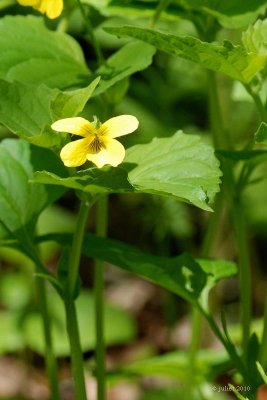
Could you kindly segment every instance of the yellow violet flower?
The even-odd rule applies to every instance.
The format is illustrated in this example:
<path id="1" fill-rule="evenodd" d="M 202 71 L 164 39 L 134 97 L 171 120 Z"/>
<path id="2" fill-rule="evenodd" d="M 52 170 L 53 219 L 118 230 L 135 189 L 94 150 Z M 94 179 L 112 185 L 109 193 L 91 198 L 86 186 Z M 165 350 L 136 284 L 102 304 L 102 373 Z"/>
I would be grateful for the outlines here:
<path id="1" fill-rule="evenodd" d="M 66 167 L 77 167 L 83 164 L 88 160 L 94 163 L 99 168 L 100 168 L 107 164 L 115 167 L 121 163 L 125 156 L 125 150 L 122 144 L 115 139 L 116 138 L 131 133 L 137 129 L 139 122 L 134 116 L 128 115 L 122 115 L 110 119 L 102 124 L 98 121 L 92 123 L 81 117 L 68 118 L 59 120 L 52 124 L 52 129 L 59 132 L 67 132 L 76 135 L 82 136 L 84 138 L 69 143 L 62 148 L 60 156 Z"/>
<path id="2" fill-rule="evenodd" d="M 20 5 L 25 6 L 31 6 L 35 9 L 44 14 L 45 14 L 51 19 L 57 18 L 62 12 L 63 8 L 63 0 L 17 0 Z"/>

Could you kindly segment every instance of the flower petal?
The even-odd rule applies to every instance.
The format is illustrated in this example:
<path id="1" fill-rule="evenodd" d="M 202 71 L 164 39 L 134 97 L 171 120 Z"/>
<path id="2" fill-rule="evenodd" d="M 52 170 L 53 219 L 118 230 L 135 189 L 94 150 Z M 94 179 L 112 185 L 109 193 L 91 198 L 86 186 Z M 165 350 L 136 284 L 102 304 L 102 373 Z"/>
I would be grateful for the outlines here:
<path id="1" fill-rule="evenodd" d="M 42 1 L 46 1 L 47 5 L 46 6 L 46 13 L 48 17 L 48 18 L 52 19 L 56 18 L 62 13 L 63 7 L 63 0 L 44 0 Z"/>
<path id="2" fill-rule="evenodd" d="M 85 119 L 81 117 L 76 117 L 72 118 L 68 118 L 59 120 L 53 123 L 51 126 L 52 129 L 58 132 L 66 132 L 70 133 L 84 137 L 86 137 L 95 129 L 93 125 L 88 121 Z"/>
<path id="3" fill-rule="evenodd" d="M 139 124 L 139 123 L 136 117 L 129 115 L 122 115 L 110 119 L 101 125 L 101 130 L 107 131 L 106 135 L 111 138 L 115 138 L 121 136 L 131 133 L 137 129 Z"/>
<path id="4" fill-rule="evenodd" d="M 25 6 L 34 6 L 38 5 L 39 2 L 40 4 L 40 0 L 17 0 L 20 5 Z"/>
<path id="5" fill-rule="evenodd" d="M 60 153 L 60 156 L 65 166 L 70 167 L 77 167 L 85 163 L 87 159 L 87 155 L 88 151 L 91 141 L 92 140 L 88 138 L 84 138 L 69 143 L 63 147 Z"/>
<path id="6" fill-rule="evenodd" d="M 98 168 L 100 168 L 107 164 L 111 165 L 115 167 L 120 164 L 123 160 L 125 156 L 125 150 L 122 144 L 116 140 L 114 139 L 110 139 L 112 140 L 105 141 L 105 146 L 107 147 L 99 152 L 100 153 L 94 154 L 87 154 L 87 158 L 88 160 L 93 162 Z"/>

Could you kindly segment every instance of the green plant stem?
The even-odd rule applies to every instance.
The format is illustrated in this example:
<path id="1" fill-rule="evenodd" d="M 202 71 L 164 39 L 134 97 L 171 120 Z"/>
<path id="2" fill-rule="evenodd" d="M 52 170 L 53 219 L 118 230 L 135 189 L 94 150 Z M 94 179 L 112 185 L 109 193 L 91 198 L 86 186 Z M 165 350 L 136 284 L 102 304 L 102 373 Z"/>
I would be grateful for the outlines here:
<path id="1" fill-rule="evenodd" d="M 194 367 L 194 365 L 196 358 L 197 352 L 200 346 L 201 339 L 202 321 L 202 316 L 199 310 L 195 307 L 193 307 L 192 314 L 192 321 L 191 325 L 192 329 L 192 333 L 191 340 L 189 348 L 189 359 L 191 367 Z"/>
<path id="2" fill-rule="evenodd" d="M 261 364 L 265 369 L 267 366 L 267 298 L 266 296 L 265 304 L 263 322 L 264 322 L 262 339 L 261 342 L 259 355 Z M 254 92 L 250 85 L 245 85 L 246 89 L 253 99 L 256 107 L 261 118 L 266 124 L 267 121 L 267 111 L 264 106 L 260 97 L 259 94 Z"/>
<path id="3" fill-rule="evenodd" d="M 64 301 L 66 314 L 67 330 L 70 344 L 72 368 L 75 388 L 75 400 L 87 400 L 86 393 L 83 364 L 83 358 L 80 340 L 78 324 L 74 299 L 76 290 L 78 277 L 82 243 L 89 210 L 91 205 L 88 201 L 81 201 L 81 203 L 76 224 L 69 260 L 69 266 L 66 289 L 64 293 Z"/>
<path id="4" fill-rule="evenodd" d="M 81 254 L 81 250 L 84 233 L 89 211 L 91 204 L 87 201 L 82 201 L 80 207 L 76 224 L 72 245 L 69 262 L 69 267 L 67 281 L 67 291 L 69 296 L 73 298 L 75 293 L 79 271 L 80 258 Z"/>
<path id="5" fill-rule="evenodd" d="M 104 328 L 104 263 L 100 260 L 95 260 L 94 284 L 95 306 L 95 315 L 96 337 L 96 366 L 97 388 L 97 400 L 105 400 L 106 396 L 105 359 L 105 351 Z M 107 232 L 108 208 L 108 197 L 104 195 L 99 200 L 97 204 L 97 217 L 96 234 L 101 237 L 105 237 Z"/>
<path id="6" fill-rule="evenodd" d="M 243 208 L 241 202 L 237 200 L 235 203 L 235 206 L 233 210 L 233 223 L 235 231 L 236 240 L 237 244 L 240 270 L 239 269 L 240 289 L 240 301 L 242 306 L 241 309 L 241 318 L 243 330 L 242 342 L 242 346 L 244 350 L 246 350 L 250 335 L 251 309 L 251 281 L 250 262 L 250 258 L 248 238 L 245 216 L 243 212 Z"/>
<path id="7" fill-rule="evenodd" d="M 52 328 L 51 319 L 49 313 L 47 301 L 47 296 L 45 284 L 43 277 L 36 277 L 37 300 L 38 302 L 40 313 L 42 318 L 44 339 L 45 341 L 45 359 L 46 369 L 49 381 L 51 394 L 51 399 L 56 400 L 60 400 L 59 385 L 58 373 L 57 366 L 57 362 L 53 347 L 52 334 Z M 29 252 L 29 256 L 35 264 L 37 272 L 49 274 L 46 268 L 43 264 L 41 259 L 39 246 L 34 244 L 26 232 L 24 238 L 25 242 L 24 245 Z"/>
<path id="8" fill-rule="evenodd" d="M 233 188 L 235 188 L 235 182 L 232 170 L 227 163 L 223 163 L 222 166 L 224 177 L 224 182 L 225 192 L 231 205 L 231 207 L 235 236 L 238 249 L 239 259 L 240 295 L 242 334 L 243 332 L 242 342 L 243 354 L 245 355 L 250 334 L 251 314 L 251 302 L 250 269 L 250 258 L 245 219 L 241 200 L 239 194 L 235 195 L 233 193 Z M 208 72 L 209 97 L 210 101 L 210 114 L 211 128 L 213 135 L 215 147 L 230 148 L 229 138 L 225 134 L 223 122 L 219 101 L 217 85 L 214 72 Z"/>
<path id="9" fill-rule="evenodd" d="M 220 107 L 215 74 L 208 70 L 207 75 L 209 94 L 209 104 L 210 120 L 214 143 L 216 147 L 221 147 L 222 137 L 221 139 L 223 125 L 221 112 L 220 111 Z M 198 350 L 200 346 L 202 325 L 202 316 L 200 310 L 194 307 L 192 311 L 192 320 L 191 324 L 192 328 L 192 334 L 188 352 L 188 356 L 190 367 L 190 372 L 188 375 L 185 398 L 189 400 L 192 396 L 193 377 L 195 364 Z M 209 255 L 212 245 L 217 227 L 219 216 L 220 218 L 221 200 L 221 196 L 217 196 L 215 206 L 215 211 L 210 220 L 205 236 L 201 252 L 201 256 L 205 257 Z"/>
<path id="10" fill-rule="evenodd" d="M 77 2 L 84 20 L 86 28 L 88 34 L 92 44 L 97 58 L 98 64 L 99 66 L 103 64 L 104 63 L 104 59 L 102 51 L 97 40 L 96 39 L 92 25 L 90 21 L 90 20 L 86 14 L 84 7 L 81 1 L 82 0 L 77 0 Z"/>
<path id="11" fill-rule="evenodd" d="M 60 400 L 59 390 L 57 364 L 56 358 L 54 354 L 52 342 L 52 337 L 51 333 L 52 331 L 51 322 L 48 310 L 47 302 L 47 298 L 44 279 L 37 277 L 36 279 L 37 297 L 42 318 L 43 322 L 43 329 L 45 341 L 45 353 L 46 367 L 50 385 L 51 395 L 51 399 L 56 400 Z"/>
<path id="12" fill-rule="evenodd" d="M 64 17 L 66 18 L 61 18 L 59 22 L 57 27 L 57 31 L 60 32 L 65 33 L 67 31 L 68 27 L 68 22 L 69 22 L 68 18 Z"/>
<path id="13" fill-rule="evenodd" d="M 69 339 L 70 344 L 71 356 L 72 372 L 74 381 L 75 391 L 75 400 L 87 400 L 86 391 L 84 373 L 82 352 L 79 333 L 77 315 L 74 301 L 70 296 L 66 296 L 64 300 L 66 315 L 67 327 L 67 331 Z"/>
<path id="14" fill-rule="evenodd" d="M 247 376 L 247 372 L 246 367 L 243 361 L 239 356 L 237 352 L 235 347 L 230 342 L 228 338 L 228 333 L 226 337 L 226 335 L 222 333 L 214 319 L 211 315 L 209 315 L 200 305 L 200 311 L 208 322 L 209 322 L 209 325 L 214 333 L 220 341 L 228 353 L 229 357 L 235 364 L 234 364 L 236 368 L 243 377 L 245 381 L 246 380 L 249 381 L 249 377 Z"/>
<path id="15" fill-rule="evenodd" d="M 191 400 L 192 395 L 192 390 L 194 374 L 195 365 L 198 351 L 200 347 L 201 340 L 201 336 L 203 321 L 203 317 L 200 310 L 196 307 L 193 307 L 191 317 L 191 329 L 192 333 L 188 350 L 188 357 L 190 369 L 190 373 L 188 375 L 188 380 L 185 393 L 185 399 Z M 209 221 L 208 226 L 206 230 L 201 251 L 201 257 L 209 257 L 211 250 L 214 240 L 219 219 L 221 215 L 220 213 L 221 209 L 222 198 L 221 194 L 218 194 L 215 201 L 214 212 L 211 217 Z"/>
<path id="16" fill-rule="evenodd" d="M 210 125 L 212 133 L 214 145 L 217 148 L 230 148 L 229 139 L 224 128 L 223 117 L 221 111 L 221 107 L 219 99 L 217 82 L 215 73 L 212 71 L 207 71 L 207 78 L 209 98 L 209 107 Z"/>
<path id="17" fill-rule="evenodd" d="M 213 208 L 213 212 L 210 217 L 207 228 L 206 228 L 203 242 L 201 250 L 201 257 L 209 257 L 212 250 L 212 249 L 216 235 L 216 233 L 219 223 L 223 206 L 223 199 L 222 192 L 217 194 Z"/>
<path id="18" fill-rule="evenodd" d="M 244 85 L 247 91 L 251 96 L 253 99 L 258 112 L 262 120 L 262 121 L 267 122 L 267 112 L 258 93 L 254 92 L 250 85 L 248 84 L 246 85 Z"/>

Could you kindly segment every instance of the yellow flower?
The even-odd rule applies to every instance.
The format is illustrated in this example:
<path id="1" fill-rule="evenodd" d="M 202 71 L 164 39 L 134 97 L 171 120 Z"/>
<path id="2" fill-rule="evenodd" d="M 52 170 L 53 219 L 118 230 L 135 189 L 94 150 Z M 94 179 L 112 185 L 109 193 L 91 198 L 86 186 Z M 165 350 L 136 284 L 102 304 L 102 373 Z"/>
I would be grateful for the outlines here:
<path id="1" fill-rule="evenodd" d="M 58 17 L 61 13 L 63 9 L 63 0 L 17 0 L 20 5 L 25 6 L 31 6 L 35 9 L 44 14 L 47 14 L 48 18 L 53 19 Z"/>
<path id="2" fill-rule="evenodd" d="M 100 168 L 107 164 L 111 165 L 115 167 L 121 163 L 125 156 L 125 150 L 122 144 L 115 139 L 116 138 L 131 133 L 137 129 L 139 123 L 135 117 L 130 115 L 122 115 L 110 119 L 102 124 L 97 121 L 92 123 L 81 117 L 69 118 L 59 120 L 52 124 L 52 129 L 59 132 L 66 132 L 81 136 L 84 138 L 69 143 L 62 148 L 60 156 L 66 167 L 76 167 L 82 165 L 88 160 L 94 163 L 99 168 Z"/>

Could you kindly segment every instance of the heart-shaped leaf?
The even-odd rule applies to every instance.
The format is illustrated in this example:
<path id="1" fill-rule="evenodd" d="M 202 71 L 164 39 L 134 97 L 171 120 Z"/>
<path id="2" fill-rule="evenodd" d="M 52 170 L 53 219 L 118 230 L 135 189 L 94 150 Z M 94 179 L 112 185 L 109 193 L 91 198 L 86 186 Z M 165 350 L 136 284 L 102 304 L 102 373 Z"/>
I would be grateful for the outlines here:
<path id="1" fill-rule="evenodd" d="M 127 151 L 126 162 L 138 165 L 129 172 L 129 182 L 134 186 L 136 190 L 142 192 L 172 196 L 206 210 L 211 210 L 208 204 L 213 201 L 215 194 L 219 191 L 219 187 L 221 172 L 219 168 L 219 163 L 215 156 L 212 148 L 202 142 L 198 136 L 184 134 L 181 130 L 171 137 L 165 138 L 154 138 L 151 143 L 139 145 L 133 147 Z"/>

